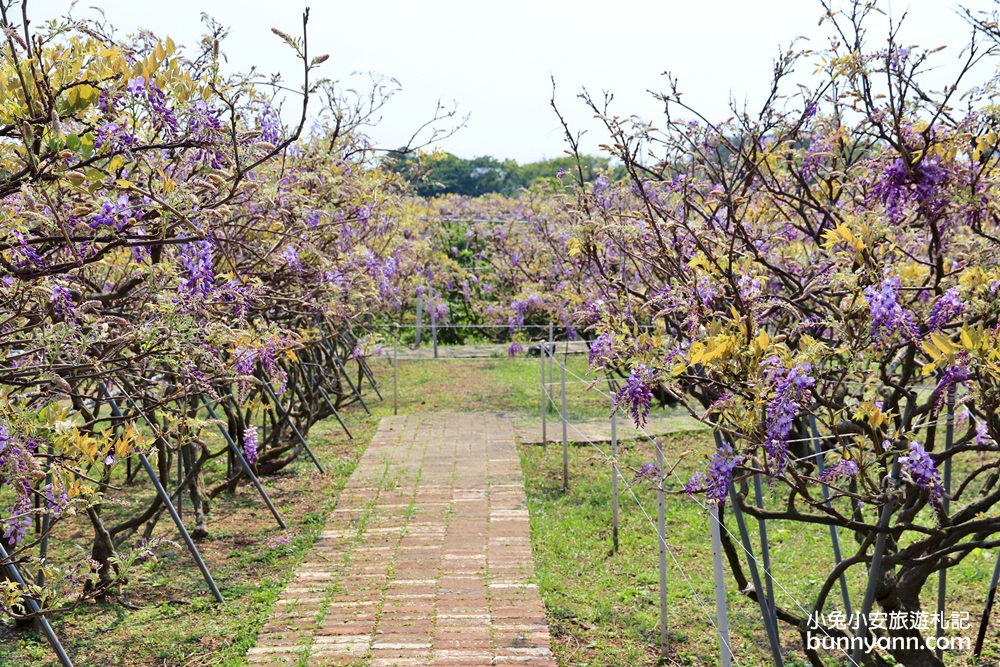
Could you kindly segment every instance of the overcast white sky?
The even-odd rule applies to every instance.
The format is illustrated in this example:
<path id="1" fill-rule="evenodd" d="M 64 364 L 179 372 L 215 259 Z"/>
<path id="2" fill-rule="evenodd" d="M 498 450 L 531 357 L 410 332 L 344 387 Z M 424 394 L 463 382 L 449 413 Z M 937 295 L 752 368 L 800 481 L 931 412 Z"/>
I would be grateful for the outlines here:
<path id="1" fill-rule="evenodd" d="M 822 10 L 818 0 L 621 0 L 599 3 L 588 0 L 507 0 L 498 3 L 467 0 L 315 0 L 311 1 L 310 52 L 331 54 L 320 73 L 346 82 L 353 71 L 374 72 L 397 78 L 403 89 L 384 110 L 382 125 L 370 132 L 376 144 L 389 149 L 401 144 L 432 114 L 439 99 L 471 115 L 466 128 L 440 146 L 464 158 L 485 155 L 527 162 L 562 155 L 566 145 L 557 118 L 549 106 L 552 76 L 556 79 L 558 105 L 574 129 L 587 130 L 583 148 L 595 154 L 604 138 L 576 94 L 584 87 L 599 97 L 605 89 L 615 94 L 614 112 L 623 116 L 635 114 L 654 121 L 661 110 L 646 91 L 665 89 L 664 70 L 678 75 L 685 100 L 712 118 L 725 117 L 730 97 L 755 109 L 764 100 L 775 55 L 798 35 L 810 38 L 810 46 L 819 49 L 826 45 L 826 29 L 817 26 Z M 303 0 L 172 0 L 149 2 L 130 0 L 81 0 L 74 11 L 75 18 L 93 17 L 92 3 L 103 7 L 111 23 L 127 32 L 142 26 L 182 44 L 196 44 L 202 28 L 199 17 L 204 10 L 232 30 L 224 46 L 234 70 L 256 64 L 262 72 L 283 71 L 292 82 L 298 70 L 283 43 L 269 31 L 272 26 L 299 35 Z M 949 45 L 941 56 L 942 70 L 952 70 L 969 34 L 953 0 L 895 0 L 883 4 L 896 17 L 910 10 L 903 41 L 928 46 Z M 69 7 L 69 3 L 31 1 L 30 15 L 43 19 Z M 981 10 L 996 6 L 989 0 L 971 0 L 965 4 Z M 870 40 L 884 40 L 884 33 L 872 33 Z"/>

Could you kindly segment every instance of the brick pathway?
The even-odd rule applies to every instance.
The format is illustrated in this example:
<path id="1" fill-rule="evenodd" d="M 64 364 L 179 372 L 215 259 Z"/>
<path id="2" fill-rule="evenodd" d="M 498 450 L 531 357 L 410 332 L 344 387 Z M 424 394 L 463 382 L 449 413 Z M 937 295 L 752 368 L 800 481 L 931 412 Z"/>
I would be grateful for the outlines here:
<path id="1" fill-rule="evenodd" d="M 385 418 L 345 489 L 322 534 L 277 604 L 248 659 L 250 665 L 367 665 L 372 667 L 423 665 L 525 665 L 555 667 L 544 610 L 535 581 L 524 486 L 510 421 L 487 414 L 438 413 Z"/>

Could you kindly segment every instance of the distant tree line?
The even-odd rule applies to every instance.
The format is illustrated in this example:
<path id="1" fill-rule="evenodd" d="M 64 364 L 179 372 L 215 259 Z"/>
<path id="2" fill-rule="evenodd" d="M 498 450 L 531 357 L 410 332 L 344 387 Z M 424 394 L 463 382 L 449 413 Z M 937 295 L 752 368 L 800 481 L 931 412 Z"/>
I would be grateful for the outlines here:
<path id="1" fill-rule="evenodd" d="M 549 180 L 558 183 L 563 172 L 567 183 L 577 181 L 577 158 L 566 156 L 520 165 L 513 159 L 499 160 L 488 155 L 465 159 L 443 151 L 402 153 L 393 151 L 383 160 L 386 168 L 399 174 L 412 185 L 416 193 L 421 196 L 452 194 L 475 196 L 494 193 L 510 195 L 539 181 Z M 580 160 L 584 182 L 593 182 L 603 172 L 613 179 L 617 176 L 607 157 L 581 155 Z"/>

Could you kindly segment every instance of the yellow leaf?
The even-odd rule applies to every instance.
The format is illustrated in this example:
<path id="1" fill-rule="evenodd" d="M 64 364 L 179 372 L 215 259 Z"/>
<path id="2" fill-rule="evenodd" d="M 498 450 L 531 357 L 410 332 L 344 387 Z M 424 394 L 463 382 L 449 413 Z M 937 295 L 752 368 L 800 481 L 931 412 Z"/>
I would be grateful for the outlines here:
<path id="1" fill-rule="evenodd" d="M 976 347 L 974 342 L 972 338 L 967 329 L 964 325 L 960 332 L 960 336 L 963 347 L 970 350 L 974 349 Z"/>
<path id="2" fill-rule="evenodd" d="M 770 348 L 770 339 L 769 335 L 766 330 L 762 329 L 758 335 L 756 339 L 755 344 L 759 351 L 763 352 Z"/>
<path id="3" fill-rule="evenodd" d="M 951 355 L 955 353 L 956 349 L 948 337 L 938 333 L 931 333 L 931 339 L 935 346 L 941 350 L 944 354 Z"/>
<path id="4" fill-rule="evenodd" d="M 701 362 L 705 349 L 705 345 L 699 341 L 694 341 L 691 345 L 689 353 L 689 359 L 691 364 L 697 364 Z"/>
<path id="5" fill-rule="evenodd" d="M 927 341 L 922 341 L 921 344 L 922 349 L 933 359 L 936 360 L 941 357 L 941 352 Z"/>

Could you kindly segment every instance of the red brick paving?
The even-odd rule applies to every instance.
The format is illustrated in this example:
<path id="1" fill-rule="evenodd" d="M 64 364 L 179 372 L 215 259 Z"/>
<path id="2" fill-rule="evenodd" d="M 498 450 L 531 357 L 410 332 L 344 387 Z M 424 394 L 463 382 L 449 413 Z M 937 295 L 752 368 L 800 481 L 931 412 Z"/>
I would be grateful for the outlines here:
<path id="1" fill-rule="evenodd" d="M 486 414 L 436 413 L 384 418 L 318 540 L 281 597 L 247 660 L 252 665 L 364 666 L 368 667 L 516 665 L 555 667 L 544 609 L 535 584 L 524 482 L 509 420 Z"/>

